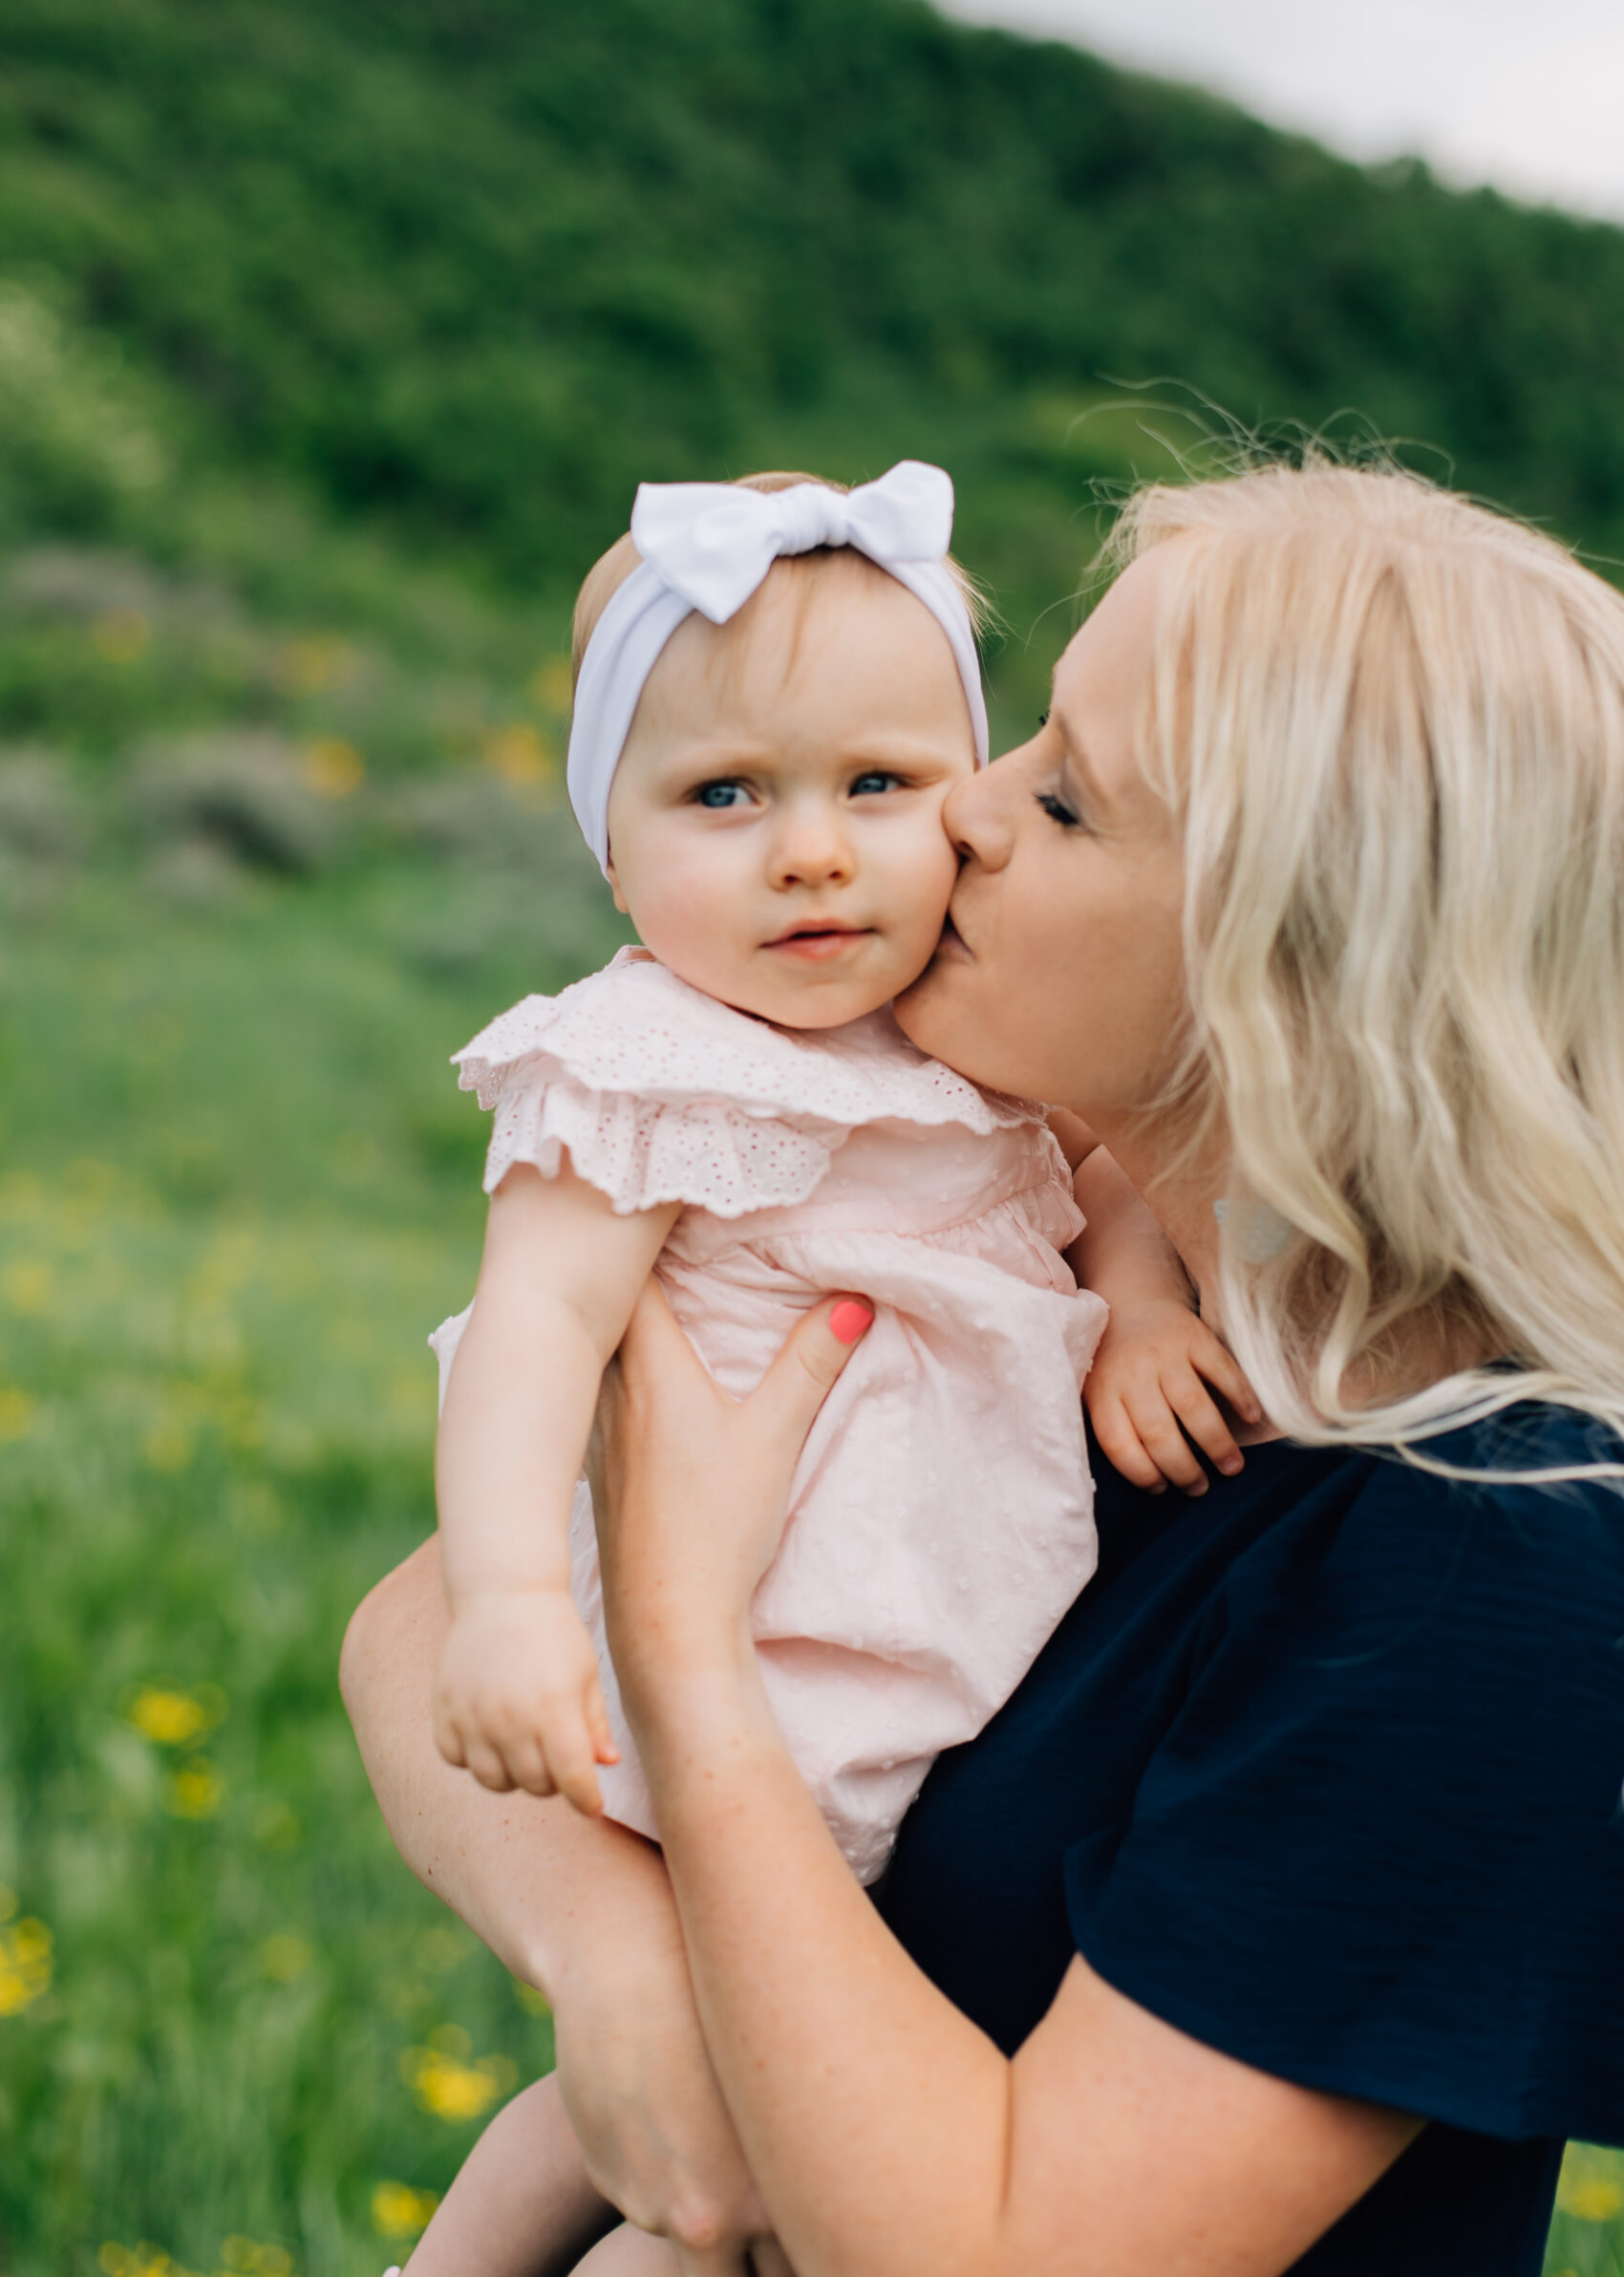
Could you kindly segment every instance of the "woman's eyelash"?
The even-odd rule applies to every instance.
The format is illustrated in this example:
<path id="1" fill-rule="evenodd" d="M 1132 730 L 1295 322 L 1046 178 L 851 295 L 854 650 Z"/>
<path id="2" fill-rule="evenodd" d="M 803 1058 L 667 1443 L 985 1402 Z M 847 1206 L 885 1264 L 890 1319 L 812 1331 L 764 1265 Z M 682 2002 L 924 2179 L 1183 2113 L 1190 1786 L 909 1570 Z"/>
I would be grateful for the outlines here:
<path id="1" fill-rule="evenodd" d="M 1064 827 L 1079 827 L 1080 818 L 1057 795 L 1051 792 L 1040 792 L 1036 795 L 1038 806 L 1049 818 Z"/>
<path id="2" fill-rule="evenodd" d="M 1041 729 L 1047 725 L 1050 718 L 1050 710 L 1046 707 L 1038 717 L 1037 726 Z"/>

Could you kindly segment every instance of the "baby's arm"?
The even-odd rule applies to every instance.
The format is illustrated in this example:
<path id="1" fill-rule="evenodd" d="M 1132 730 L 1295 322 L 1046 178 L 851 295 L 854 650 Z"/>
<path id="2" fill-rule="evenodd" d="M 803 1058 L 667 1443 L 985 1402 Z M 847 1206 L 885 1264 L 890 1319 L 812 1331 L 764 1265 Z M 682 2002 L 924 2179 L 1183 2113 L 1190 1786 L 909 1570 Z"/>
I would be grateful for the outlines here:
<path id="1" fill-rule="evenodd" d="M 1226 1346 L 1198 1317 L 1184 1268 L 1154 1216 L 1120 1168 L 1078 1118 L 1057 1109 L 1049 1120 L 1074 1171 L 1074 1192 L 1089 1224 L 1067 1255 L 1079 1282 L 1106 1300 L 1111 1316 L 1084 1385 L 1083 1396 L 1099 1445 L 1117 1469 L 1135 1484 L 1158 1493 L 1167 1482 L 1200 1494 L 1207 1482 L 1189 1442 L 1203 1449 L 1220 1471 L 1232 1475 L 1245 1460 L 1208 1386 L 1214 1387 L 1245 1422 L 1261 1421 L 1261 1410 L 1249 1383 Z"/>
<path id="2" fill-rule="evenodd" d="M 568 1512 L 587 1448 L 604 1368 L 619 1344 L 639 1291 L 678 1213 L 679 1205 L 617 1217 L 609 1199 L 564 1165 L 551 1180 L 525 1165 L 511 1169 L 493 1196 L 474 1309 L 452 1367 L 437 1449 L 436 1471 L 445 1587 L 452 1619 L 435 1686 L 436 1736 L 442 1753 L 491 1789 L 562 1794 L 589 1815 L 602 1809 L 594 1763 L 614 1760 L 591 1643 L 569 1595 Z"/>

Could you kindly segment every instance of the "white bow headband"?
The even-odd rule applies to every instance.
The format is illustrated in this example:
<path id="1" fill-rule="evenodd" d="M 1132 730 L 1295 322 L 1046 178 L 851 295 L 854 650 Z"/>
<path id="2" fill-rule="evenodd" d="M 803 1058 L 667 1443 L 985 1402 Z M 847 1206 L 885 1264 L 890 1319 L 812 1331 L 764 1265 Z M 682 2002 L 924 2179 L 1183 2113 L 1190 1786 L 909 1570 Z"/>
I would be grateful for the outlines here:
<path id="1" fill-rule="evenodd" d="M 611 597 L 588 642 L 575 695 L 566 777 L 570 802 L 588 847 L 608 870 L 608 798 L 647 676 L 678 625 L 695 610 L 718 625 L 731 619 L 762 583 L 776 559 L 823 547 L 854 547 L 923 601 L 947 634 L 969 703 L 978 767 L 989 760 L 989 732 L 973 633 L 965 601 L 944 563 L 951 533 L 953 492 L 950 476 L 940 467 L 905 460 L 876 481 L 844 494 L 809 482 L 772 494 L 732 484 L 642 484 L 636 495 L 630 530 L 642 561 Z"/>

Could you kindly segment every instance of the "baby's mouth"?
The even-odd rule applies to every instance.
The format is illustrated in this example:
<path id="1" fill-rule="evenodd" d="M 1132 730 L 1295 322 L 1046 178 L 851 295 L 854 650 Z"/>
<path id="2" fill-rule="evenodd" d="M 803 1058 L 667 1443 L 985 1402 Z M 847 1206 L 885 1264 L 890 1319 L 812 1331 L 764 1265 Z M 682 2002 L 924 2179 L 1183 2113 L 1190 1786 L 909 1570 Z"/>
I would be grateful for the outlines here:
<path id="1" fill-rule="evenodd" d="M 763 945 L 769 950 L 805 961 L 826 961 L 837 957 L 869 936 L 872 929 L 852 925 L 844 921 L 808 919 L 785 931 Z"/>

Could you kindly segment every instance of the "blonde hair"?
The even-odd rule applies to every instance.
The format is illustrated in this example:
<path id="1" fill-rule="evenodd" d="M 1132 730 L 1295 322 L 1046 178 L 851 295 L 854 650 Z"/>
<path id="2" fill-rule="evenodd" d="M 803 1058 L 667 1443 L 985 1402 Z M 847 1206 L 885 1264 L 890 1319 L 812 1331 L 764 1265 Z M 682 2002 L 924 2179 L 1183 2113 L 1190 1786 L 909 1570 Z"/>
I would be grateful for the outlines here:
<path id="1" fill-rule="evenodd" d="M 1231 1164 L 1220 1254 L 1225 1330 L 1271 1414 L 1307 1441 L 1397 1445 L 1420 1461 L 1418 1441 L 1526 1398 L 1554 1401 L 1624 1430 L 1624 598 L 1550 539 L 1396 469 L 1360 470 L 1314 460 L 1182 486 L 1150 486 L 1127 505 L 1107 551 L 1119 563 L 1181 539 L 1165 559 L 1143 763 L 1184 825 L 1191 1032 L 1177 1094 L 1193 1154 L 1221 1143 Z M 1361 1404 L 1360 1380 L 1417 1340 L 1442 1356 L 1443 1379 L 1406 1396 Z M 1529 1476 L 1619 1474 L 1613 1461 Z"/>
<path id="2" fill-rule="evenodd" d="M 578 682 L 588 644 L 611 597 L 641 560 L 630 532 L 617 539 L 589 569 L 577 596 L 572 622 L 572 686 Z M 850 485 L 808 473 L 773 470 L 738 478 L 735 485 L 770 493 L 809 483 L 847 495 Z M 961 565 L 950 554 L 945 565 L 965 604 L 972 628 L 979 637 L 986 630 L 992 613 L 981 591 Z M 848 548 L 819 548 L 803 555 L 786 557 L 774 565 L 773 576 L 804 566 L 807 569 L 850 557 Z"/>

